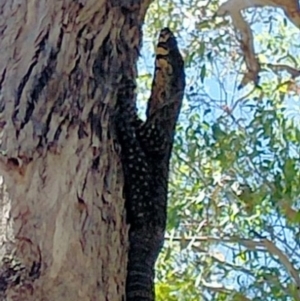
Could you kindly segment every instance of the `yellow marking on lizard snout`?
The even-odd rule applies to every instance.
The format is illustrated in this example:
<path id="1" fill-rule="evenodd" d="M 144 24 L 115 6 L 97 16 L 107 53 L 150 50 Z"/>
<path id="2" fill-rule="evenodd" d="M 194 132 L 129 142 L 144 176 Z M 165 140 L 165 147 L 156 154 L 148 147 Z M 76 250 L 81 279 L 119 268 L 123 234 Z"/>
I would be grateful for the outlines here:
<path id="1" fill-rule="evenodd" d="M 161 55 L 165 56 L 169 54 L 169 50 L 164 48 L 160 46 L 159 45 L 156 49 L 156 55 Z"/>
<path id="2" fill-rule="evenodd" d="M 164 69 L 168 68 L 169 64 L 170 65 L 166 59 L 160 58 L 162 59 L 157 59 L 156 62 L 156 67 L 159 67 Z"/>
<path id="3" fill-rule="evenodd" d="M 173 36 L 169 30 L 167 29 L 163 30 L 162 30 L 159 37 L 159 42 L 167 42 L 168 39 L 173 37 Z"/>

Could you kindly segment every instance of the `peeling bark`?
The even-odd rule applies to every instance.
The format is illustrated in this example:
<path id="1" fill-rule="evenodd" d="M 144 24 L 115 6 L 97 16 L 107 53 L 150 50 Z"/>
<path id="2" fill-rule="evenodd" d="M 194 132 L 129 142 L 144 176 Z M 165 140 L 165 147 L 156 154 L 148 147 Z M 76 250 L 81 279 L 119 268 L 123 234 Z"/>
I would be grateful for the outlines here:
<path id="1" fill-rule="evenodd" d="M 126 273 L 127 243 L 127 228 L 124 217 L 123 182 L 120 162 L 114 139 L 113 124 L 115 103 L 121 77 L 126 74 L 136 79 L 136 64 L 141 42 L 141 28 L 146 11 L 151 1 L 126 0 L 38 1 L 33 0 L 19 1 L 8 0 L 0 2 L 1 57 L 0 62 L 0 118 L 1 214 L 0 237 L 1 241 L 0 256 L 0 300 L 98 300 L 122 300 Z"/>

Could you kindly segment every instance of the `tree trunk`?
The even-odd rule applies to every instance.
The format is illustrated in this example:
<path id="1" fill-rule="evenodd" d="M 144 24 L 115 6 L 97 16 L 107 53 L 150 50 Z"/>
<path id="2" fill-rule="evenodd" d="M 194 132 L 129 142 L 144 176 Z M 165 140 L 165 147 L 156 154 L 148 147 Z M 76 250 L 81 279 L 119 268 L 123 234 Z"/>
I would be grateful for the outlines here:
<path id="1" fill-rule="evenodd" d="M 128 241 L 128 228 L 125 216 L 123 192 L 123 176 L 119 145 L 115 138 L 116 105 L 124 78 L 136 80 L 136 65 L 142 37 L 141 32 L 144 17 L 151 0 L 84 0 L 80 1 L 66 0 L 60 1 L 26 0 L 18 1 L 6 0 L 0 2 L 1 25 L 0 56 L 0 127 L 1 201 L 0 300 L 66 301 L 71 300 L 124 300 L 125 290 Z"/>

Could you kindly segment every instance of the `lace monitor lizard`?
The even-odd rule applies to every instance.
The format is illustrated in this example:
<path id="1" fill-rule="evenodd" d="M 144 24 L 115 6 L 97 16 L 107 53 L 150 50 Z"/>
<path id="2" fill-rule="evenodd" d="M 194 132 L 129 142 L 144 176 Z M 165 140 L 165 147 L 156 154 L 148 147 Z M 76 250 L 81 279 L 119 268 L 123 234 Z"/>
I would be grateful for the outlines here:
<path id="1" fill-rule="evenodd" d="M 117 105 L 117 120 L 116 125 L 119 142 L 121 146 L 121 157 L 125 184 L 124 188 L 127 214 L 127 220 L 130 225 L 129 234 L 129 248 L 126 287 L 126 301 L 153 301 L 155 297 L 154 290 L 155 263 L 163 245 L 166 222 L 168 176 L 169 164 L 176 124 L 182 101 L 185 84 L 184 63 L 177 46 L 176 39 L 167 27 L 161 30 L 156 51 L 155 70 L 151 93 L 146 114 L 147 118 L 144 123 L 138 118 L 134 98 L 135 85 L 126 81 L 118 94 Z"/>

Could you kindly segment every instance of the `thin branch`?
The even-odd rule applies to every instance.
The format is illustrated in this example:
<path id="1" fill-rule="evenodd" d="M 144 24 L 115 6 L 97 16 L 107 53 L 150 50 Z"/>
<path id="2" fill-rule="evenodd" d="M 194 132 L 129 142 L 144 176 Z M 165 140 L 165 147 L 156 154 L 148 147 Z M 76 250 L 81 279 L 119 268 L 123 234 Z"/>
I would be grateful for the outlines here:
<path id="1" fill-rule="evenodd" d="M 299 272 L 292 264 L 284 253 L 284 252 L 279 249 L 274 243 L 267 239 L 256 240 L 244 239 L 237 236 L 227 237 L 221 238 L 206 236 L 200 236 L 196 237 L 185 237 L 184 240 L 189 241 L 201 242 L 220 243 L 225 243 L 223 244 L 232 243 L 237 243 L 243 246 L 248 249 L 256 251 L 269 252 L 272 256 L 277 256 L 280 262 L 293 279 L 297 287 L 300 287 L 300 281 Z M 172 241 L 182 241 L 182 237 L 172 237 Z M 300 292 L 297 292 L 299 299 L 300 301 Z M 168 239 L 168 237 L 165 238 Z"/>
<path id="2" fill-rule="evenodd" d="M 300 12 L 298 0 L 229 0 L 220 6 L 216 14 L 218 16 L 222 16 L 229 15 L 237 32 L 240 36 L 239 41 L 241 50 L 242 50 L 247 68 L 247 71 L 244 76 L 239 87 L 241 88 L 252 82 L 257 85 L 261 67 L 258 60 L 255 55 L 253 40 L 253 35 L 250 26 L 244 19 L 241 13 L 242 10 L 253 7 L 263 7 L 267 6 L 278 7 L 282 9 L 289 20 L 298 28 L 300 28 Z M 287 68 L 294 73 L 295 73 L 292 67 Z"/>

